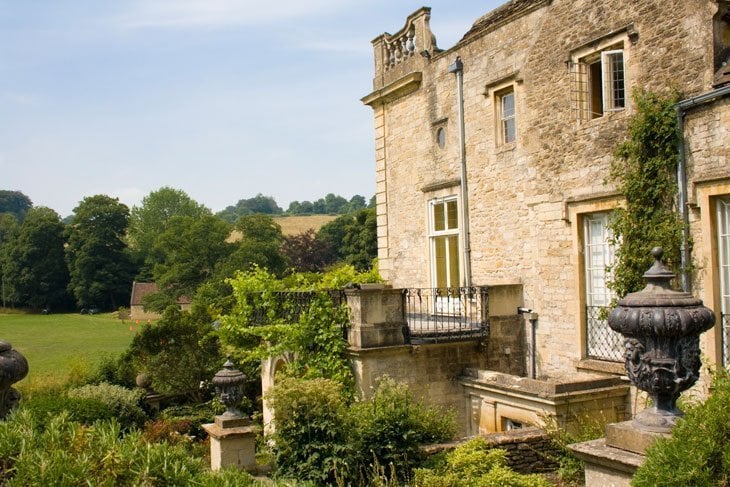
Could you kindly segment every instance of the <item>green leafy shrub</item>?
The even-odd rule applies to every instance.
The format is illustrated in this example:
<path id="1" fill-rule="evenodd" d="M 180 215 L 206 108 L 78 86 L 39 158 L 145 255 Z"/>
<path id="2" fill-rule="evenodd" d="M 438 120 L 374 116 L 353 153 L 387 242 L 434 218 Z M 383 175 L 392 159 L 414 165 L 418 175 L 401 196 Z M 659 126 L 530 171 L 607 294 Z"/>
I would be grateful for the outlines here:
<path id="1" fill-rule="evenodd" d="M 574 455 L 568 446 L 572 444 L 598 439 L 604 436 L 607 422 L 604 417 L 596 417 L 578 414 L 573 417 L 569 429 L 558 423 L 555 416 L 544 416 L 545 429 L 554 445 L 559 452 L 555 460 L 558 464 L 558 476 L 561 481 L 571 484 L 582 484 L 584 480 L 584 463 Z"/>
<path id="2" fill-rule="evenodd" d="M 283 377 L 266 398 L 276 412 L 273 448 L 279 473 L 284 476 L 321 483 L 334 482 L 356 485 L 388 484 L 394 480 L 402 481 L 410 477 L 411 470 L 422 458 L 418 445 L 452 438 L 454 431 L 453 415 L 418 403 L 406 386 L 387 378 L 381 381 L 372 399 L 351 404 L 347 403 L 349 396 L 343 394 L 343 385 L 331 380 L 319 378 L 308 380 Z"/>
<path id="3" fill-rule="evenodd" d="M 455 421 L 452 414 L 432 407 L 428 407 L 418 402 L 405 384 L 400 384 L 387 376 L 379 381 L 371 399 L 354 404 L 350 416 L 352 424 L 353 444 L 352 450 L 357 453 L 355 461 L 361 476 L 374 457 L 381 465 L 393 465 L 396 473 L 402 481 L 409 476 L 412 468 L 423 459 L 418 447 L 423 444 L 444 441 L 452 438 L 455 433 Z"/>
<path id="4" fill-rule="evenodd" d="M 678 422 L 673 429 L 671 438 L 660 439 L 647 450 L 645 463 L 637 471 L 631 484 L 637 486 L 717 486 L 730 485 L 730 377 L 726 371 L 721 370 L 713 376 L 713 394 L 703 403 L 687 407 L 684 419 Z"/>
<path id="5" fill-rule="evenodd" d="M 99 420 L 104 420 L 114 418 L 114 411 L 101 401 L 97 399 L 87 398 L 76 398 L 70 397 L 63 392 L 48 392 L 36 394 L 31 398 L 22 402 L 22 408 L 30 411 L 44 423 L 49 419 L 64 413 L 68 415 L 71 420 L 84 424 L 89 425 Z"/>
<path id="6" fill-rule="evenodd" d="M 112 415 L 118 420 L 123 427 L 140 426 L 147 417 L 140 405 L 144 392 L 138 389 L 133 390 L 107 383 L 102 383 L 97 385 L 88 385 L 69 390 L 67 394 L 69 398 L 84 401 L 98 401 L 111 411 Z"/>
<path id="7" fill-rule="evenodd" d="M 114 384 L 133 389 L 136 385 L 136 375 L 130 356 L 127 352 L 119 355 L 106 354 L 102 356 L 95 370 L 88 379 L 88 383 L 93 384 L 105 383 Z"/>
<path id="8" fill-rule="evenodd" d="M 172 428 L 177 429 L 179 433 L 192 436 L 199 440 L 204 440 L 209 435 L 203 430 L 202 425 L 213 422 L 216 415 L 222 414 L 225 410 L 225 406 L 219 400 L 215 399 L 205 403 L 195 404 L 191 404 L 169 407 L 160 412 L 159 416 L 159 420 L 170 423 Z M 244 411 L 251 408 L 241 407 Z M 187 425 L 187 428 L 183 428 L 182 425 Z"/>
<path id="9" fill-rule="evenodd" d="M 0 423 L 0 458 L 4 459 L 0 464 L 0 482 L 6 487 L 44 487 L 52 485 L 148 486 L 161 485 L 212 485 L 249 486 L 256 485 L 255 481 L 245 472 L 228 470 L 217 474 L 212 474 L 203 459 L 191 456 L 188 450 L 180 445 L 171 445 L 167 443 L 149 443 L 144 441 L 139 430 L 124 435 L 119 424 L 115 420 L 98 422 L 92 426 L 84 426 L 70 420 L 66 413 L 53 417 L 44 427 L 31 410 L 22 410 L 13 414 L 5 421 Z"/>
<path id="10" fill-rule="evenodd" d="M 505 450 L 495 449 L 488 449 L 485 438 L 474 438 L 446 454 L 444 464 L 432 469 L 415 469 L 414 487 L 469 487 L 473 486 L 488 487 L 546 487 L 551 485 L 548 481 L 538 475 L 525 475 L 517 473 L 507 467 L 507 459 Z"/>
<path id="11" fill-rule="evenodd" d="M 300 380 L 292 378 L 284 378 L 276 384 L 266 399 L 276 412 L 273 448 L 278 473 L 283 476 L 323 483 L 332 483 L 335 478 L 335 472 L 344 469 L 351 454 L 348 439 L 347 409 L 342 394 L 342 385 L 327 379 Z"/>
<path id="12" fill-rule="evenodd" d="M 191 401 L 200 402 L 205 398 L 199 386 L 201 382 L 211 379 L 220 368 L 224 361 L 221 353 L 218 339 L 213 328 L 209 322 L 199 322 L 193 319 L 189 313 L 178 310 L 175 305 L 167 308 L 162 318 L 155 323 L 144 326 L 134 338 L 128 352 L 137 370 L 147 372 L 152 380 L 152 386 L 155 391 L 166 394 L 185 394 Z"/>

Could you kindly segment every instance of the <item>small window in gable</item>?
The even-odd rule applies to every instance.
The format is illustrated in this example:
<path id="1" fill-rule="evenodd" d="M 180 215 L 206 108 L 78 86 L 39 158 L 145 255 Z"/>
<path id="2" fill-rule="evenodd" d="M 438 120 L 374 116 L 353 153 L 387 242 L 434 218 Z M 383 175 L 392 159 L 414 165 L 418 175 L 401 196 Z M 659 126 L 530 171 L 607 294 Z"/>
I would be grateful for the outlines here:
<path id="1" fill-rule="evenodd" d="M 582 122 L 601 117 L 608 112 L 625 110 L 626 106 L 626 79 L 624 51 L 620 45 L 590 54 L 570 62 L 571 80 L 571 95 L 573 108 L 577 121 Z"/>

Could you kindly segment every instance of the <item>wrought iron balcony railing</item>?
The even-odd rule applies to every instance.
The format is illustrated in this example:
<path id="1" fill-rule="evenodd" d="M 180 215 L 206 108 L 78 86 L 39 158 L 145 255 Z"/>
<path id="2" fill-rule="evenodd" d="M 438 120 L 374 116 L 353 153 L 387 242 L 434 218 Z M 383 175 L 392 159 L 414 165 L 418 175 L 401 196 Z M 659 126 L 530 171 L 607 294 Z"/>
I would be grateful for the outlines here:
<path id="1" fill-rule="evenodd" d="M 403 289 L 404 308 L 404 320 L 407 324 L 407 334 L 406 341 L 410 343 L 431 343 L 466 340 L 479 340 L 486 339 L 489 333 L 488 308 L 488 287 L 483 286 L 466 288 L 411 288 Z"/>

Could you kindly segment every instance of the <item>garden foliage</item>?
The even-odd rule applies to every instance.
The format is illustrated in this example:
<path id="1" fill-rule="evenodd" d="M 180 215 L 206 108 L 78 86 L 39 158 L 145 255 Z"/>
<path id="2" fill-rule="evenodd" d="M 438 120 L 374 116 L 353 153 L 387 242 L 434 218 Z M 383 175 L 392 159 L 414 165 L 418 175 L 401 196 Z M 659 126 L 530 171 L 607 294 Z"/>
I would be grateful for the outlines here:
<path id="1" fill-rule="evenodd" d="M 487 487 L 547 487 L 551 485 L 547 480 L 537 475 L 525 475 L 517 473 L 508 468 L 506 452 L 499 449 L 488 449 L 484 438 L 477 437 L 456 448 L 445 456 L 445 460 L 443 464 L 434 468 L 415 470 L 414 487 L 470 487 L 474 486 Z"/>
<path id="2" fill-rule="evenodd" d="M 304 380 L 286 377 L 278 382 L 266 399 L 276 412 L 273 448 L 279 475 L 293 477 L 321 484 L 337 482 L 354 485 L 371 485 L 375 480 L 371 475 L 397 476 L 397 480 L 402 482 L 409 478 L 412 469 L 422 458 L 418 445 L 450 439 L 454 433 L 454 422 L 452 414 L 422 405 L 416 400 L 406 386 L 389 379 L 381 381 L 372 399 L 351 403 L 339 383 L 326 379 Z M 374 464 L 389 467 L 380 472 L 373 468 Z"/>
<path id="3" fill-rule="evenodd" d="M 182 445 L 172 445 L 166 442 L 150 443 L 144 441 L 139 431 L 135 430 L 123 435 L 119 423 L 114 420 L 97 422 L 92 426 L 85 426 L 70 420 L 67 414 L 60 414 L 43 425 L 32 411 L 20 410 L 0 424 L 0 484 L 9 487 L 19 486 L 30 487 L 91 485 L 100 486 L 214 486 L 252 486 L 258 484 L 247 474 L 240 471 L 226 471 L 212 474 L 203 458 L 195 457 Z"/>
<path id="4" fill-rule="evenodd" d="M 679 99 L 678 92 L 665 95 L 635 89 L 633 96 L 636 112 L 629 122 L 629 138 L 617 147 L 609 178 L 626 198 L 626 207 L 616 209 L 609 225 L 616 250 L 615 263 L 612 267 L 609 286 L 618 297 L 642 289 L 645 284 L 642 276 L 654 261 L 650 252 L 653 247 L 660 246 L 664 248 L 664 261 L 671 268 L 679 271 L 681 239 L 683 225 L 677 207 L 677 180 L 676 176 L 678 131 L 674 106 Z"/>
<path id="5" fill-rule="evenodd" d="M 723 486 L 730 485 L 730 375 L 722 369 L 713 376 L 713 394 L 703 403 L 687 406 L 684 419 L 678 422 L 673 429 L 671 438 L 659 440 L 647 450 L 645 463 L 637 471 L 631 484 L 637 486 Z"/>
<path id="6" fill-rule="evenodd" d="M 153 388 L 157 393 L 176 394 L 185 394 L 190 400 L 201 401 L 205 393 L 200 388 L 201 381 L 210 380 L 221 367 L 224 361 L 220 351 L 220 346 L 213 328 L 209 322 L 196 320 L 190 313 L 179 311 L 176 306 L 169 306 L 161 319 L 154 323 L 145 325 L 134 338 L 127 353 L 129 359 L 137 371 L 147 373 L 151 379 Z"/>
<path id="7" fill-rule="evenodd" d="M 265 358 L 287 354 L 295 356 L 295 360 L 289 363 L 286 373 L 300 377 L 312 378 L 319 377 L 334 379 L 350 389 L 352 384 L 352 375 L 346 354 L 347 342 L 343 331 L 349 322 L 347 304 L 339 302 L 339 289 L 352 282 L 375 282 L 379 280 L 376 268 L 365 273 L 359 273 L 351 266 L 342 266 L 324 274 L 297 273 L 280 280 L 265 269 L 256 267 L 247 272 L 239 272 L 236 278 L 228 280 L 232 287 L 235 304 L 230 314 L 221 317 L 220 337 L 223 343 L 233 349 L 236 357 L 241 362 L 256 367 Z"/>

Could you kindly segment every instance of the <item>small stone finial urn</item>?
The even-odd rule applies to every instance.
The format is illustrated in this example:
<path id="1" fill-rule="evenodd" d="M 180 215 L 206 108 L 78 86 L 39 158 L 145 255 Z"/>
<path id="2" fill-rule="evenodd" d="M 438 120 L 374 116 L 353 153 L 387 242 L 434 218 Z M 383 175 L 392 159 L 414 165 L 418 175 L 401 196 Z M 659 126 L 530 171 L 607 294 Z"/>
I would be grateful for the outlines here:
<path id="1" fill-rule="evenodd" d="M 5 419 L 8 413 L 17 406 L 20 399 L 20 393 L 11 385 L 21 380 L 27 375 L 29 369 L 27 360 L 21 353 L 13 349 L 11 345 L 7 342 L 0 340 L 0 420 Z"/>
<path id="2" fill-rule="evenodd" d="M 647 285 L 643 290 L 626 295 L 610 313 L 608 323 L 611 328 L 625 337 L 625 365 L 629 378 L 634 385 L 651 396 L 652 406 L 637 415 L 633 420 L 634 426 L 645 431 L 666 433 L 670 431 L 679 417 L 684 415 L 675 404 L 681 393 L 690 387 L 698 380 L 701 362 L 700 358 L 699 335 L 713 326 L 715 322 L 715 314 L 698 299 L 686 292 L 675 291 L 670 288 L 670 280 L 677 277 L 662 263 L 663 249 L 657 247 L 651 250 L 656 262 L 644 275 Z"/>
<path id="3" fill-rule="evenodd" d="M 212 380 L 212 382 L 216 389 L 216 393 L 220 396 L 221 401 L 228 409 L 219 417 L 223 420 L 234 419 L 243 419 L 243 413 L 237 408 L 243 398 L 243 385 L 246 378 L 245 374 L 235 368 L 230 356 L 229 356 L 221 371 L 216 373 Z"/>

